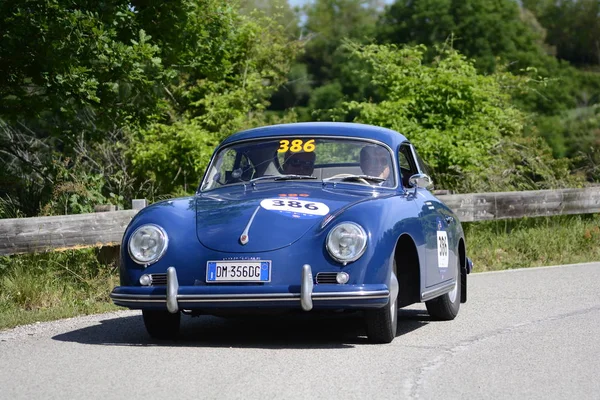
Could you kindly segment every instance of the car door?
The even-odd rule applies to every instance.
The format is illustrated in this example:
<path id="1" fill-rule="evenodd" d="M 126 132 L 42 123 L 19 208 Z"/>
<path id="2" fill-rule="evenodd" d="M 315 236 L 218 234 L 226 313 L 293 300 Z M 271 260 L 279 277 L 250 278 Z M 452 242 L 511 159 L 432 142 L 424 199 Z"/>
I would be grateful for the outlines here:
<path id="1" fill-rule="evenodd" d="M 453 227 L 451 226 L 454 222 L 447 207 L 442 203 L 426 188 L 416 188 L 409 184 L 409 177 L 416 174 L 428 174 L 427 168 L 418 155 L 411 143 L 405 142 L 400 149 L 399 159 L 403 185 L 408 192 L 408 196 L 414 196 L 415 203 L 419 209 L 419 219 L 424 241 L 426 259 L 422 260 L 425 264 L 425 275 L 422 279 L 426 287 L 431 287 L 451 279 L 456 276 L 456 255 L 454 250 L 457 246 Z"/>

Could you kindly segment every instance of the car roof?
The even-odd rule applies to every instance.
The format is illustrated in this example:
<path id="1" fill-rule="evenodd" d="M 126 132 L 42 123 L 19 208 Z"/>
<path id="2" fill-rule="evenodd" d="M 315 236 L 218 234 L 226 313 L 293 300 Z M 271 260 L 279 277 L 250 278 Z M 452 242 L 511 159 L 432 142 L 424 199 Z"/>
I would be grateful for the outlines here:
<path id="1" fill-rule="evenodd" d="M 247 130 L 231 135 L 221 143 L 221 146 L 239 141 L 258 138 L 264 138 L 289 135 L 292 136 L 302 135 L 317 136 L 334 136 L 359 138 L 376 140 L 385 143 L 393 149 L 397 148 L 401 143 L 407 140 L 405 136 L 393 130 L 385 128 L 369 125 L 356 123 L 336 122 L 304 122 L 300 123 L 291 123 L 266 126 Z"/>

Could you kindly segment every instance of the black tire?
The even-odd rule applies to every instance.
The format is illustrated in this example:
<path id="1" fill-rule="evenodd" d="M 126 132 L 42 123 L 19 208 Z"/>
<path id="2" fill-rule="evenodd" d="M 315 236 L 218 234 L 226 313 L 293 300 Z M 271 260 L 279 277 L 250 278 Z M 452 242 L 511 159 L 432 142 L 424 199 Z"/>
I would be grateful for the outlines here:
<path id="1" fill-rule="evenodd" d="M 458 274 L 455 288 L 450 292 L 431 300 L 425 302 L 429 315 L 435 320 L 446 321 L 453 320 L 459 312 L 461 300 L 461 273 L 460 264 L 457 267 Z"/>
<path id="2" fill-rule="evenodd" d="M 393 275 L 391 279 L 395 280 L 396 289 L 394 297 L 392 294 L 395 290 L 390 290 L 390 299 L 388 305 L 378 309 L 368 310 L 365 311 L 365 317 L 367 336 L 369 341 L 373 343 L 390 343 L 396 337 L 398 313 L 398 285 L 396 271 L 396 264 L 394 260 L 393 271 Z"/>
<path id="3" fill-rule="evenodd" d="M 167 311 L 157 310 L 143 310 L 143 318 L 146 329 L 149 335 L 154 339 L 167 340 L 173 340 L 177 338 L 180 326 L 180 312 L 173 314 Z"/>

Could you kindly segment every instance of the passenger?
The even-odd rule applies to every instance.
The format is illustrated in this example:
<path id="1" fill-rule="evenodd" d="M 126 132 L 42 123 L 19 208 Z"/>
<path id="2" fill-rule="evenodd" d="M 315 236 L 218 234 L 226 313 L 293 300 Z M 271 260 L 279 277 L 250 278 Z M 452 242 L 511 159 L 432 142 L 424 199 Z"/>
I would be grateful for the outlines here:
<path id="1" fill-rule="evenodd" d="M 313 174 L 316 156 L 314 152 L 292 152 L 287 151 L 285 154 L 283 165 L 283 170 L 284 174 L 301 175 L 305 175 L 309 176 Z"/>
<path id="2" fill-rule="evenodd" d="M 360 154 L 360 165 L 361 169 L 365 175 L 386 179 L 385 186 L 391 186 L 393 183 L 388 178 L 391 172 L 390 155 L 386 149 L 380 146 L 372 145 L 362 147 Z"/>

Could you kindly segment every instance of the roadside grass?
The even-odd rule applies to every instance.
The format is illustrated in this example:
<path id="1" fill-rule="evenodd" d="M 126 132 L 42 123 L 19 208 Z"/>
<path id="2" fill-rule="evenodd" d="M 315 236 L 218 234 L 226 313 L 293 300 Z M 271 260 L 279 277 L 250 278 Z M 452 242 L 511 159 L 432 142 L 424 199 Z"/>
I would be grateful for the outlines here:
<path id="1" fill-rule="evenodd" d="M 87 249 L 41 254 L 30 254 L 0 257 L 0 330 L 30 323 L 123 309 L 112 305 L 108 294 L 118 283 L 118 272 L 114 265 L 106 265 L 98 260 L 97 250 Z M 600 215 L 578 215 L 470 223 L 463 224 L 466 234 L 468 256 L 474 261 L 474 272 L 596 261 L 600 261 Z"/>
<path id="2" fill-rule="evenodd" d="M 584 215 L 526 218 L 509 220 L 469 223 L 463 223 L 466 235 L 467 255 L 474 261 L 474 272 L 478 272 L 575 263 L 585 262 L 600 261 L 600 215 L 596 214 Z"/>
<path id="3" fill-rule="evenodd" d="M 6 257 L 0 257 L 0 330 L 23 324 L 115 310 L 119 308 L 111 304 L 108 296 L 113 287 L 118 284 L 118 273 L 113 265 L 104 265 L 98 261 L 95 249 L 86 249 L 61 252 L 29 254 Z"/>

